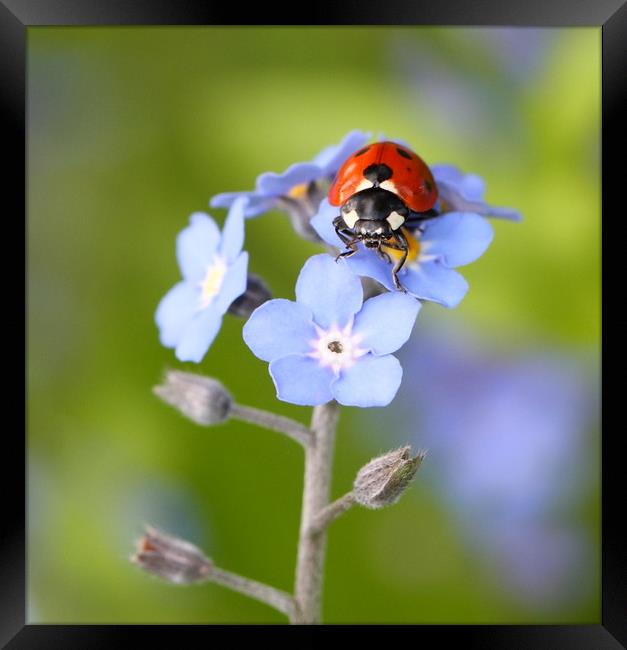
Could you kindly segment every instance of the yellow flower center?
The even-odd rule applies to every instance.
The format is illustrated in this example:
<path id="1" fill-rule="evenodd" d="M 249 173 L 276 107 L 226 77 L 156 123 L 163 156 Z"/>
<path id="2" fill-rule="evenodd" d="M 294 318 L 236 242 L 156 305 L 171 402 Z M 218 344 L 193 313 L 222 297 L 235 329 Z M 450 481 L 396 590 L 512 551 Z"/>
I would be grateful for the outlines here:
<path id="1" fill-rule="evenodd" d="M 408 243 L 408 253 L 406 263 L 409 265 L 417 260 L 421 250 L 421 245 L 418 239 L 406 228 L 401 228 L 402 231 L 405 236 Z M 393 261 L 398 261 L 402 256 L 402 251 L 390 248 L 382 244 L 381 249 L 388 254 Z"/>
<path id="2" fill-rule="evenodd" d="M 309 183 L 302 183 L 291 188 L 288 193 L 288 196 L 295 199 L 301 199 L 305 197 L 307 193 Z"/>
<path id="3" fill-rule="evenodd" d="M 207 267 L 206 275 L 200 283 L 201 293 L 199 303 L 202 309 L 206 308 L 212 301 L 219 292 L 223 283 L 227 268 L 226 261 L 221 256 L 216 256 L 212 264 Z"/>

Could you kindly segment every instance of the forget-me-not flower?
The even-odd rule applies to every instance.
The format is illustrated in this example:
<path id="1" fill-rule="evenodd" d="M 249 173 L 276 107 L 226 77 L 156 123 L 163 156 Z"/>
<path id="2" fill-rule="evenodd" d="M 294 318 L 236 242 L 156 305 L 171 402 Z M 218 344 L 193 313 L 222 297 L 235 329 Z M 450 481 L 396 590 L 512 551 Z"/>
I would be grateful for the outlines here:
<path id="1" fill-rule="evenodd" d="M 465 212 L 451 212 L 422 223 L 422 234 L 404 229 L 410 247 L 406 262 L 398 273 L 401 284 L 415 298 L 439 303 L 450 308 L 457 306 L 468 290 L 467 281 L 453 268 L 468 264 L 480 257 L 492 241 L 493 232 L 489 223 L 478 214 Z M 360 245 L 359 250 L 345 260 L 349 268 L 357 275 L 371 277 L 391 291 L 395 291 L 391 270 L 392 264 Z M 325 242 L 344 250 L 344 246 L 332 225 L 333 220 L 339 213 L 338 208 L 330 205 L 328 200 L 324 200 L 317 215 L 311 220 L 311 224 Z M 391 259 L 396 258 L 400 252 L 390 249 L 385 250 Z"/>
<path id="2" fill-rule="evenodd" d="M 278 399 L 300 405 L 320 405 L 335 399 L 341 404 L 362 407 L 385 406 L 394 398 L 402 379 L 402 369 L 397 359 L 391 354 L 401 347 L 409 337 L 420 307 L 419 302 L 401 292 L 381 294 L 364 302 L 361 281 L 342 264 L 337 264 L 327 253 L 311 257 L 304 265 L 296 284 L 296 302 L 282 299 L 269 300 L 253 312 L 243 331 L 244 340 L 256 356 L 270 363 L 269 370 L 276 387 Z"/>
<path id="3" fill-rule="evenodd" d="M 324 179 L 331 180 L 348 156 L 368 141 L 370 134 L 355 130 L 348 133 L 339 144 L 326 147 L 309 162 L 301 162 L 292 164 L 283 173 L 266 172 L 257 177 L 255 190 L 251 191 L 230 192 L 218 194 L 211 199 L 210 203 L 211 207 L 230 207 L 237 197 L 244 196 L 249 199 L 244 212 L 246 218 L 256 216 L 277 206 L 285 197 L 295 199 L 299 198 L 306 194 L 308 185 L 312 182 Z"/>
<path id="4" fill-rule="evenodd" d="M 492 206 L 483 201 L 486 187 L 484 180 L 476 174 L 466 174 L 453 165 L 438 164 L 430 167 L 438 188 L 439 198 L 435 208 L 443 212 L 453 211 L 468 212 L 515 221 L 520 221 L 522 217 L 520 213 L 510 208 Z"/>
<path id="5" fill-rule="evenodd" d="M 220 329 L 222 318 L 233 301 L 246 290 L 247 278 L 248 252 L 242 252 L 244 237 L 244 213 L 246 198 L 241 198 L 234 202 L 228 214 L 222 233 L 212 218 L 206 214 L 198 212 L 191 216 L 189 226 L 179 233 L 176 244 L 177 259 L 184 279 L 174 286 L 161 300 L 155 315 L 161 342 L 164 346 L 175 349 L 176 358 L 182 361 L 200 362 Z"/>

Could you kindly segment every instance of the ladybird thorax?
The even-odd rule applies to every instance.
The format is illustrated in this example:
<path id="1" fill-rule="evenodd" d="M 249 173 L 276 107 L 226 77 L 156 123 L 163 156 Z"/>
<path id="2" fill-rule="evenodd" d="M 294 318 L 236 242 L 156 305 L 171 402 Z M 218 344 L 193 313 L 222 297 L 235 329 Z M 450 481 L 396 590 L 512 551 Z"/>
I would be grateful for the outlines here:
<path id="1" fill-rule="evenodd" d="M 355 194 L 342 206 L 341 210 L 344 221 L 349 228 L 354 229 L 358 232 L 362 230 L 375 232 L 378 228 L 382 228 L 382 233 L 396 230 L 402 226 L 409 212 L 407 207 L 397 195 L 384 189 L 371 187 L 363 190 Z M 379 222 L 369 224 L 363 222 Z"/>

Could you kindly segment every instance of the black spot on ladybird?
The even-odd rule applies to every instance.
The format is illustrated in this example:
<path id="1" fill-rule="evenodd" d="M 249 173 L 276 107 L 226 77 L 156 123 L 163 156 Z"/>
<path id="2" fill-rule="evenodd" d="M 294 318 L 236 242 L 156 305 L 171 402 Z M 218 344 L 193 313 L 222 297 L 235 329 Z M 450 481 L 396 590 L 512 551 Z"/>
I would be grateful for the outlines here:
<path id="1" fill-rule="evenodd" d="M 382 183 L 392 177 L 392 169 L 384 163 L 379 164 L 373 163 L 363 171 L 363 176 L 374 184 Z"/>
<path id="2" fill-rule="evenodd" d="M 430 181 L 428 180 L 424 180 L 424 185 L 428 192 L 431 192 L 433 188 L 433 187 Z"/>
<path id="3" fill-rule="evenodd" d="M 370 148 L 370 146 L 366 146 L 354 154 L 354 157 L 357 157 L 362 155 L 367 152 Z"/>
<path id="4" fill-rule="evenodd" d="M 411 161 L 411 156 L 409 153 L 402 149 L 398 147 L 395 149 L 397 150 L 398 154 L 407 159 L 410 159 Z"/>

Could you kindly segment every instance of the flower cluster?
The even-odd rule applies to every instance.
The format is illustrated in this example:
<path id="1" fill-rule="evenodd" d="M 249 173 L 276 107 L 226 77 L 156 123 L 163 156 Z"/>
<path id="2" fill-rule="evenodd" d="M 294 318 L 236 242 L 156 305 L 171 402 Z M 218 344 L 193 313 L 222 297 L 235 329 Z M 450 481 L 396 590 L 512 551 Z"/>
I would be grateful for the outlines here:
<path id="1" fill-rule="evenodd" d="M 483 216 L 496 216 L 515 220 L 521 218 L 513 209 L 492 207 L 484 201 L 485 184 L 477 175 L 465 174 L 451 165 L 436 165 L 431 168 L 439 191 L 433 218 L 422 222 L 420 227 L 401 227 L 410 250 L 398 276 L 405 291 L 396 291 L 390 266 L 402 253 L 385 240 L 377 254 L 358 243 L 353 255 L 336 259 L 324 253 L 307 260 L 296 282 L 296 302 L 280 299 L 272 300 L 262 279 L 248 273 L 248 253 L 242 252 L 245 220 L 274 208 L 287 212 L 297 233 L 304 238 L 323 243 L 341 253 L 346 243 L 337 235 L 333 222 L 339 211 L 325 198 L 332 179 L 349 155 L 363 147 L 371 136 L 353 130 L 338 144 L 325 148 L 309 162 L 292 164 L 282 173 L 267 172 L 257 177 L 255 190 L 214 195 L 210 206 L 230 208 L 222 233 L 209 215 L 196 212 L 177 240 L 177 256 L 183 279 L 168 292 L 157 308 L 156 319 L 163 345 L 174 349 L 179 360 L 200 362 L 217 335 L 225 312 L 250 318 L 243 328 L 243 339 L 257 357 L 267 362 L 279 399 L 301 405 L 319 405 L 334 399 L 341 404 L 365 407 L 386 405 L 395 397 L 403 372 L 393 353 L 408 340 L 423 300 L 451 308 L 459 304 L 468 290 L 467 281 L 454 269 L 478 259 L 492 242 L 493 230 Z M 377 282 L 375 296 L 364 301 L 362 283 L 368 278 Z"/>

